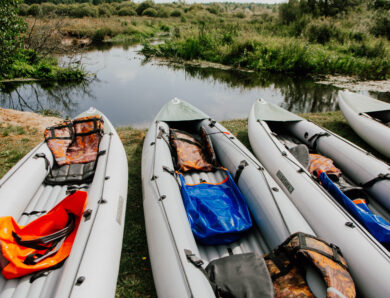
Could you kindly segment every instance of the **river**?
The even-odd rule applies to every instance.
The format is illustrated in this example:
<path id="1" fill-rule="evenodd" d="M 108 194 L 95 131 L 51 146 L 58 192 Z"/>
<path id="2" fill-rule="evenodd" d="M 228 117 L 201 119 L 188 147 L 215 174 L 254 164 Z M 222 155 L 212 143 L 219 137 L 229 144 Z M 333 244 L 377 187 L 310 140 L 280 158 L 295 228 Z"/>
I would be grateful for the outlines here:
<path id="1" fill-rule="evenodd" d="M 73 117 L 92 106 L 102 111 L 117 126 L 129 125 L 138 128 L 147 127 L 164 103 L 176 96 L 193 104 L 217 120 L 223 120 L 247 118 L 251 106 L 256 99 L 263 98 L 294 112 L 323 112 L 337 109 L 336 99 L 338 88 L 319 84 L 308 78 L 260 74 L 238 71 L 221 70 L 213 68 L 202 68 L 191 66 L 182 67 L 164 64 L 156 60 L 146 61 L 139 52 L 142 46 L 117 46 L 91 50 L 78 55 L 76 60 L 80 60 L 85 70 L 96 75 L 84 83 L 63 85 L 48 83 L 0 84 L 0 107 L 39 112 L 45 110 L 57 111 L 64 117 Z M 381 93 L 366 93 L 376 98 L 381 97 Z M 69 58 L 64 56 L 59 61 L 68 62 Z"/>

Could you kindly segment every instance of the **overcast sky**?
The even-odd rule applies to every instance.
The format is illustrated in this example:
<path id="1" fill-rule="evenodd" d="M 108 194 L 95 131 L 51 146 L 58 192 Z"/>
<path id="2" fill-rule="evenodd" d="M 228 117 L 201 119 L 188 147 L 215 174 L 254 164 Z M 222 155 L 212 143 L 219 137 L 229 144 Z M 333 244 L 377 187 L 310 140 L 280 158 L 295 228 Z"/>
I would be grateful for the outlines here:
<path id="1" fill-rule="evenodd" d="M 201 3 L 220 2 L 228 2 L 247 3 L 266 3 L 268 4 L 273 3 L 277 3 L 286 2 L 289 0 L 234 0 L 236 1 L 232 0 L 187 0 L 184 2 L 189 3 Z M 173 2 L 173 0 L 154 0 L 155 3 L 160 3 Z M 136 0 L 136 2 L 141 2 L 144 0 Z"/>

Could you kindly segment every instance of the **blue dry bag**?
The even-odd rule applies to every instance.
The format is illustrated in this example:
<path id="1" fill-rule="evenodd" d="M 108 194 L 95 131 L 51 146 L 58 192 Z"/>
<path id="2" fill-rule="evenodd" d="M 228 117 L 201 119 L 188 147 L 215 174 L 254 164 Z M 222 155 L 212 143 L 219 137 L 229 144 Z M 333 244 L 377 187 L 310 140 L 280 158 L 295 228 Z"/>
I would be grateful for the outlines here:
<path id="1" fill-rule="evenodd" d="M 356 219 L 380 242 L 383 244 L 390 244 L 390 224 L 386 221 L 380 216 L 373 214 L 365 203 L 356 204 L 349 199 L 331 180 L 324 172 L 321 172 L 319 180 L 320 178 L 321 183 L 338 202 Z"/>
<path id="2" fill-rule="evenodd" d="M 182 174 L 179 175 L 181 182 L 181 191 L 185 208 L 194 236 L 200 243 L 208 245 L 215 245 L 231 243 L 240 239 L 242 232 L 248 230 L 252 225 L 250 214 L 243 198 L 238 188 L 234 182 L 228 171 L 226 171 L 227 176 L 225 180 L 217 184 L 211 184 L 203 182 L 195 185 L 187 185 Z"/>

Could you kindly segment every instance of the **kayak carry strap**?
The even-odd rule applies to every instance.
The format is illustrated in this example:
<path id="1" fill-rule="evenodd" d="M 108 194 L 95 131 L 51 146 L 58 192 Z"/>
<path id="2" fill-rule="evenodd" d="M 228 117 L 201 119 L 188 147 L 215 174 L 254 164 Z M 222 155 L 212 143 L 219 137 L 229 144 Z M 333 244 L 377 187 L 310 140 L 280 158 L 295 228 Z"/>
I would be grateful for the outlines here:
<path id="1" fill-rule="evenodd" d="M 238 182 L 241 175 L 245 167 L 249 165 L 247 161 L 246 160 L 242 160 L 239 165 L 235 175 L 234 180 L 235 184 L 238 185 Z"/>
<path id="2" fill-rule="evenodd" d="M 308 140 L 309 143 L 312 142 L 312 146 L 314 150 L 317 150 L 317 144 L 320 137 L 326 136 L 327 137 L 331 135 L 327 132 L 319 132 L 321 133 L 317 133 L 311 136 Z"/>
<path id="3" fill-rule="evenodd" d="M 367 182 L 359 184 L 360 186 L 364 188 L 368 188 L 374 185 L 376 182 L 384 180 L 390 180 L 390 173 L 385 173 L 387 174 L 380 173 L 378 176 L 372 179 Z"/>
<path id="4" fill-rule="evenodd" d="M 40 158 L 44 158 L 45 162 L 45 169 L 48 170 L 50 166 L 50 162 L 46 156 L 45 153 L 36 153 L 34 157 L 32 158 L 36 159 Z"/>
<path id="5" fill-rule="evenodd" d="M 299 296 L 314 297 L 306 281 L 305 276 L 302 272 L 305 272 L 305 266 L 310 265 L 315 267 L 320 272 L 327 287 L 327 297 L 335 297 L 332 293 L 334 289 L 345 297 L 356 297 L 356 292 L 353 280 L 349 273 L 347 264 L 341 253 L 340 249 L 335 244 L 329 244 L 318 238 L 308 234 L 299 232 L 292 235 L 278 247 L 264 257 L 273 282 L 276 297 L 294 297 Z"/>

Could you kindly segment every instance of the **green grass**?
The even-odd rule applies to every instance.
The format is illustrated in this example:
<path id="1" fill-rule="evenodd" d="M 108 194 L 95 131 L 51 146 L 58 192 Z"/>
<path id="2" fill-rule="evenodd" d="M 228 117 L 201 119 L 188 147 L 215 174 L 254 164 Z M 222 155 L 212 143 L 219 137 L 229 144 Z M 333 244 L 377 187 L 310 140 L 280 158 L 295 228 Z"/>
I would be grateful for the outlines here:
<path id="1" fill-rule="evenodd" d="M 156 297 L 147 246 L 142 203 L 141 170 L 142 146 L 146 131 L 127 127 L 119 127 L 117 131 L 123 143 L 127 155 L 129 172 L 127 205 L 125 226 L 120 269 L 117 286 L 116 297 Z M 41 140 L 41 135 L 37 131 L 6 125 L 0 123 L 0 143 L 0 178 L 4 175 L 11 167 Z M 381 155 L 373 150 L 353 132 L 340 112 L 335 112 L 308 114 L 302 114 L 302 116 L 344 137 L 358 145 L 370 151 L 376 156 L 381 157 Z M 223 125 L 233 133 L 245 146 L 250 147 L 247 131 L 247 119 L 222 121 Z"/>

